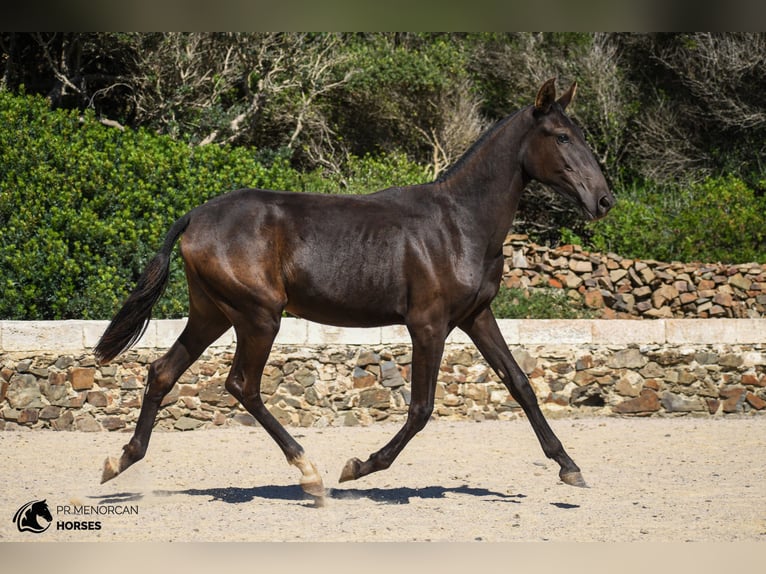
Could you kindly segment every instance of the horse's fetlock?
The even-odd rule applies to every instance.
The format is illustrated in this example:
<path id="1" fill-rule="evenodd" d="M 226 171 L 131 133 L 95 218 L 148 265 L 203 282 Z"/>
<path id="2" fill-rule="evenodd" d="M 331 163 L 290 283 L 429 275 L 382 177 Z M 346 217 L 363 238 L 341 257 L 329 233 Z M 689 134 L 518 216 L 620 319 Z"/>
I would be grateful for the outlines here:
<path id="1" fill-rule="evenodd" d="M 132 441 L 123 446 L 123 459 L 129 460 L 131 464 L 140 460 L 145 456 L 146 449 L 142 447 L 139 443 Z"/>
<path id="2" fill-rule="evenodd" d="M 389 456 L 383 456 L 379 453 L 375 453 L 370 456 L 370 462 L 372 463 L 372 467 L 378 470 L 384 470 L 388 469 L 392 465 L 393 461 Z"/>

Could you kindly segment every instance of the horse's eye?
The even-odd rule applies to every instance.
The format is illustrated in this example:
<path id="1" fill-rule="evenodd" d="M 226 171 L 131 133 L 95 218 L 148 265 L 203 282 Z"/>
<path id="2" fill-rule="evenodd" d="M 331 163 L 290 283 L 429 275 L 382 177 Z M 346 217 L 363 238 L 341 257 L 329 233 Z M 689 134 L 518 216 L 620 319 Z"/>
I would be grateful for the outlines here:
<path id="1" fill-rule="evenodd" d="M 570 139 L 568 135 L 566 134 L 559 134 L 557 137 L 557 141 L 562 144 L 569 143 Z"/>

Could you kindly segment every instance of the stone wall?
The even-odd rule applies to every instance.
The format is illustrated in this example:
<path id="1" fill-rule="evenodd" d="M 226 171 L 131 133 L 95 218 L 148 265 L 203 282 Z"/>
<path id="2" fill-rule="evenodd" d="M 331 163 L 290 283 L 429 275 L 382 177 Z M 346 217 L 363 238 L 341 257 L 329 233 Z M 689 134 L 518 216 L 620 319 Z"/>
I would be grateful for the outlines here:
<path id="1" fill-rule="evenodd" d="M 758 415 L 766 412 L 766 320 L 719 320 L 653 320 L 500 321 L 504 336 L 522 368 L 527 373 L 547 416 L 605 415 L 640 416 L 695 416 Z M 159 356 L 183 327 L 184 321 L 154 321 L 137 347 L 109 366 L 97 366 L 90 351 L 105 323 L 79 321 L 59 323 L 0 322 L 0 429 L 10 430 L 23 428 L 92 431 L 127 431 L 133 428 L 141 404 L 148 364 Z M 364 425 L 383 420 L 403 420 L 410 400 L 411 348 L 402 327 L 362 330 L 332 328 L 287 318 L 264 374 L 261 391 L 270 410 L 282 423 L 292 426 Z M 233 335 L 228 333 L 185 373 L 164 402 L 157 423 L 159 429 L 186 430 L 255 422 L 223 388 L 233 355 Z M 521 410 L 463 334 L 455 333 L 449 338 L 437 385 L 435 417 L 479 420 L 523 416 Z"/>
<path id="2" fill-rule="evenodd" d="M 549 287 L 565 289 L 571 297 L 581 300 L 604 318 L 628 317 L 665 318 L 677 317 L 698 318 L 753 318 L 766 317 L 766 265 L 754 263 L 733 265 L 673 262 L 669 263 L 625 258 L 612 253 L 592 253 L 584 251 L 578 246 L 568 245 L 553 249 L 530 243 L 525 235 L 510 235 L 503 250 L 506 257 L 504 280 L 505 286 L 526 288 Z"/>

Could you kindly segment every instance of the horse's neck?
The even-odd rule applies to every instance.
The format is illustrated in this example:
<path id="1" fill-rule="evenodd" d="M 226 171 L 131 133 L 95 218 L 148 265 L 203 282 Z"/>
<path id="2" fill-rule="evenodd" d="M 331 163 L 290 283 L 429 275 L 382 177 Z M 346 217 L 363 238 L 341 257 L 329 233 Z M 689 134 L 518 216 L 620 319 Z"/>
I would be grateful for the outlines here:
<path id="1" fill-rule="evenodd" d="M 485 237 L 489 250 L 499 249 L 511 226 L 524 188 L 527 182 L 519 160 L 521 141 L 528 128 L 521 113 L 517 113 L 496 128 L 467 152 L 441 182 L 447 192 L 453 195 L 456 201 L 467 215 L 465 223 L 480 231 Z"/>

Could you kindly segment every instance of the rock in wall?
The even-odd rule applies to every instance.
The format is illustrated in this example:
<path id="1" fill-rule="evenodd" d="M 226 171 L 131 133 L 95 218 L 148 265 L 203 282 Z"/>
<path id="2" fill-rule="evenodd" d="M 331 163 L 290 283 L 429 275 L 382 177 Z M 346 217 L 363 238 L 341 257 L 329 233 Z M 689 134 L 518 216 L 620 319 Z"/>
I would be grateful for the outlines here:
<path id="1" fill-rule="evenodd" d="M 508 235 L 504 249 L 506 260 L 503 281 L 507 287 L 530 288 L 554 288 L 566 290 L 571 297 L 582 300 L 585 305 L 598 311 L 603 318 L 631 317 L 650 318 L 755 318 L 766 317 L 766 265 L 752 263 L 733 265 L 719 263 L 707 264 L 634 260 L 611 253 L 584 252 L 579 246 L 567 245 L 553 249 L 530 243 L 526 235 Z"/>
<path id="2" fill-rule="evenodd" d="M 766 344 L 665 344 L 513 345 L 512 352 L 526 373 L 547 416 L 721 416 L 766 414 Z M 271 413 L 284 424 L 292 427 L 365 425 L 384 420 L 404 420 L 411 397 L 410 367 L 412 358 L 410 345 L 371 345 L 275 346 L 264 373 L 261 392 Z M 0 355 L 0 429 L 43 429 L 89 431 L 129 431 L 134 427 L 142 400 L 148 365 L 164 351 L 149 349 L 129 352 L 109 366 L 97 366 L 90 354 L 62 355 L 39 353 L 7 353 Z M 159 430 L 188 430 L 240 424 L 255 425 L 255 421 L 225 389 L 224 384 L 233 356 L 232 348 L 210 350 L 182 376 L 165 400 L 156 422 Z M 474 420 L 513 418 L 525 415 L 472 345 L 452 344 L 446 348 L 437 383 L 434 418 Z"/>

